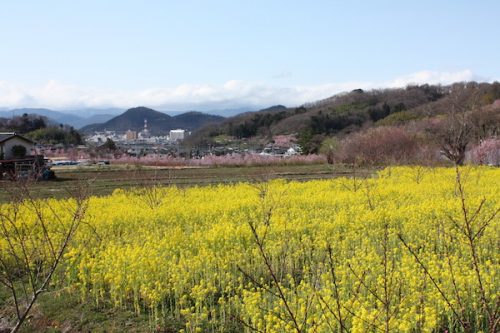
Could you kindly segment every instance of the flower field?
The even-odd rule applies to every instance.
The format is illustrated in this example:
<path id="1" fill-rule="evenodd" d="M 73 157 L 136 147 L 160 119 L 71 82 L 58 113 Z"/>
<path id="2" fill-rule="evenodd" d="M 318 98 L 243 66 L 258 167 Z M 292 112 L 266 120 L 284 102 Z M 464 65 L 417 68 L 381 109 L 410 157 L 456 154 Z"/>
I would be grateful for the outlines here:
<path id="1" fill-rule="evenodd" d="M 67 287 L 81 296 L 82 302 L 92 302 L 101 306 L 133 309 L 138 313 L 149 313 L 152 330 L 159 329 L 168 321 L 175 321 L 184 332 L 483 332 L 498 330 L 500 290 L 499 275 L 500 214 L 500 170 L 493 168 L 463 168 L 459 170 L 443 168 L 395 167 L 380 171 L 372 178 L 338 178 L 331 180 L 292 182 L 277 180 L 265 183 L 184 188 L 166 187 L 147 187 L 129 191 L 117 190 L 110 196 L 90 198 L 83 220 L 67 248 L 60 266 L 52 281 L 53 287 Z M 70 200 L 48 200 L 37 215 L 30 207 L 21 205 L 15 210 L 10 203 L 0 206 L 5 216 L 14 216 L 20 232 L 46 232 L 58 235 L 59 228 L 71 218 L 65 207 L 75 204 Z M 3 275 L 16 262 L 9 249 L 23 250 L 7 243 L 12 227 L 3 221 L 3 231 L 0 238 Z M 31 257 L 43 257 L 49 246 L 39 238 L 29 244 Z M 53 222 L 46 231 L 33 226 L 40 216 Z"/>

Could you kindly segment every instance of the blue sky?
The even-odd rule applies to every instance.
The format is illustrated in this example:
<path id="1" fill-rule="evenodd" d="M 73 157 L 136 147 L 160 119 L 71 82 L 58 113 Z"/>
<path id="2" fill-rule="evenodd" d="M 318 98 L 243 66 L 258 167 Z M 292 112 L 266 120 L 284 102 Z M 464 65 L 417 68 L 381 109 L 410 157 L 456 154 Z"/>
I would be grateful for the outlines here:
<path id="1" fill-rule="evenodd" d="M 85 107 L 131 107 L 139 104 L 164 109 L 208 109 L 263 106 L 275 104 L 297 105 L 358 87 L 369 88 L 403 86 L 409 83 L 446 83 L 463 80 L 491 81 L 500 79 L 500 51 L 498 18 L 500 11 L 500 1 L 259 1 L 92 1 L 12 1 L 0 1 L 0 107 L 49 107 L 59 109 Z"/>

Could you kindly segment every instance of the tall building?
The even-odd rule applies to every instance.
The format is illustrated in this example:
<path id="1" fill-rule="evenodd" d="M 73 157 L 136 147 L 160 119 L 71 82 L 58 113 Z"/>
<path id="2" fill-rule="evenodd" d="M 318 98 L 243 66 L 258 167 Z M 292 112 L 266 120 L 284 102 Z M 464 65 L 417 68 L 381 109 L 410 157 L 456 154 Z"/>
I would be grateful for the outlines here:
<path id="1" fill-rule="evenodd" d="M 128 130 L 126 133 L 126 140 L 129 141 L 137 140 L 137 138 L 138 136 L 136 131 Z"/>

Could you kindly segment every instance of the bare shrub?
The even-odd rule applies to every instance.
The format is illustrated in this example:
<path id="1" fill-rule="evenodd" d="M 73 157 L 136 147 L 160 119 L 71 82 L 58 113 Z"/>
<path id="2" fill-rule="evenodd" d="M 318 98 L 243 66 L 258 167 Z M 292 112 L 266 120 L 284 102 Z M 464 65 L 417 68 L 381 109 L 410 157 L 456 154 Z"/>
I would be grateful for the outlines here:
<path id="1" fill-rule="evenodd" d="M 399 127 L 381 127 L 369 129 L 365 132 L 356 133 L 349 136 L 341 142 L 341 146 L 336 155 L 336 160 L 341 162 L 366 164 L 407 163 L 414 161 L 419 149 L 417 139 L 404 129 Z"/>

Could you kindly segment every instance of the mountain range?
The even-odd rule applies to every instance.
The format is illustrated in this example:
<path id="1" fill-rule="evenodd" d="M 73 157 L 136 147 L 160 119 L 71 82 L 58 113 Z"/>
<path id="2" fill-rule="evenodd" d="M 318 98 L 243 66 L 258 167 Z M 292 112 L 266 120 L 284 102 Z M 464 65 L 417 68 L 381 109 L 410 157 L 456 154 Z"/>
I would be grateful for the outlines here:
<path id="1" fill-rule="evenodd" d="M 145 120 L 147 120 L 148 129 L 152 135 L 158 135 L 167 134 L 169 130 L 181 128 L 190 131 L 195 130 L 205 125 L 219 123 L 225 119 L 223 116 L 212 115 L 194 111 L 188 112 L 173 116 L 145 107 L 136 107 L 127 110 L 122 114 L 115 117 L 103 123 L 93 124 L 85 126 L 80 130 L 84 133 L 92 133 L 96 131 L 111 130 L 124 132 L 128 130 L 141 131 L 144 127 Z"/>
<path id="2" fill-rule="evenodd" d="M 14 109 L 0 108 L 0 118 L 10 118 L 13 116 L 20 116 L 24 114 L 32 114 L 46 117 L 49 123 L 56 124 L 64 124 L 69 125 L 77 129 L 80 129 L 88 125 L 104 123 L 123 113 L 124 109 L 112 108 L 88 108 L 58 111 L 45 108 L 20 108 Z M 234 116 L 245 112 L 253 108 L 234 108 L 230 109 L 215 109 L 201 112 L 195 111 L 166 111 L 156 110 L 173 117 L 182 115 L 191 112 L 191 116 L 187 115 L 180 118 L 180 119 L 188 117 L 194 119 L 199 117 L 192 117 L 193 114 L 205 114 L 216 115 L 224 117 Z"/>
<path id="3" fill-rule="evenodd" d="M 94 123 L 99 123 L 104 122 L 116 116 L 116 112 L 123 112 L 122 110 L 116 109 L 96 109 L 91 111 L 86 109 L 84 110 L 76 110 L 65 112 L 58 111 L 42 108 L 21 108 L 5 111 L 0 111 L 0 118 L 10 118 L 13 116 L 19 116 L 25 114 L 34 114 L 46 117 L 50 123 L 57 124 L 66 124 L 78 129 L 87 125 Z M 90 116 L 79 116 L 87 113 Z"/>

